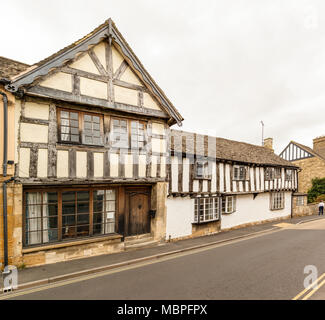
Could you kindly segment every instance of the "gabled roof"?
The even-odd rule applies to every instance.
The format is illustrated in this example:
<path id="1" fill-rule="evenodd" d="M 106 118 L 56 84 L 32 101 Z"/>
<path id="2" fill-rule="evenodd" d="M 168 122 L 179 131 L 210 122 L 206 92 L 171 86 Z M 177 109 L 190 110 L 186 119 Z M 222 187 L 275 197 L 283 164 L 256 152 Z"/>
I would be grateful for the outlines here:
<path id="1" fill-rule="evenodd" d="M 265 147 L 255 145 L 247 143 L 215 137 L 188 132 L 177 130 L 171 130 L 171 150 L 175 152 L 179 152 L 201 156 L 206 156 L 218 159 L 234 161 L 246 163 L 251 163 L 260 165 L 281 166 L 296 168 L 298 167 L 276 155 L 273 151 Z M 196 141 L 196 148 L 194 148 L 194 138 Z"/>
<path id="2" fill-rule="evenodd" d="M 302 144 L 296 142 L 292 140 L 291 140 L 289 144 L 292 143 L 299 147 L 300 148 L 313 155 L 314 156 L 316 156 L 324 160 L 325 160 L 325 158 L 318 153 L 316 152 L 311 148 Z"/>
<path id="3" fill-rule="evenodd" d="M 65 63 L 75 57 L 77 53 L 83 52 L 88 50 L 89 46 L 95 45 L 106 38 L 111 42 L 119 46 L 124 56 L 129 60 L 131 68 L 136 72 L 141 75 L 142 79 L 149 90 L 158 98 L 165 110 L 171 117 L 176 122 L 180 125 L 184 119 L 166 96 L 160 87 L 155 82 L 134 53 L 126 41 L 116 27 L 114 23 L 111 19 L 110 18 L 91 32 L 82 38 L 68 46 L 60 50 L 47 58 L 42 60 L 26 69 L 21 73 L 13 75 L 11 84 L 7 85 L 7 90 L 14 92 L 18 91 L 19 89 L 32 84 L 37 78 L 47 75 L 51 71 L 62 66 Z"/>
<path id="4" fill-rule="evenodd" d="M 29 65 L 10 59 L 3 57 L 0 56 L 0 78 L 7 79 L 20 73 L 25 70 L 29 67 Z"/>

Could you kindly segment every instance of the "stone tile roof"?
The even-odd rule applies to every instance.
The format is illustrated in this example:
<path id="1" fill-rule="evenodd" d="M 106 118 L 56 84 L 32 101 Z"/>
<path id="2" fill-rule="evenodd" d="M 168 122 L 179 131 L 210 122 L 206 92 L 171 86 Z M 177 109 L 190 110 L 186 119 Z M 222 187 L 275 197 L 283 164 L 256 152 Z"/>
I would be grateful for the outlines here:
<path id="1" fill-rule="evenodd" d="M 171 151 L 180 152 L 202 156 L 208 156 L 217 159 L 235 161 L 245 163 L 251 163 L 261 165 L 281 166 L 297 168 L 298 167 L 276 155 L 273 151 L 265 147 L 264 147 L 242 142 L 204 135 L 172 129 L 171 132 Z M 194 140 L 196 140 L 196 150 L 194 150 Z"/>
<path id="2" fill-rule="evenodd" d="M 9 78 L 18 74 L 25 70 L 30 66 L 27 64 L 23 63 L 10 59 L 0 56 L 0 78 L 4 78 L 9 79 Z"/>

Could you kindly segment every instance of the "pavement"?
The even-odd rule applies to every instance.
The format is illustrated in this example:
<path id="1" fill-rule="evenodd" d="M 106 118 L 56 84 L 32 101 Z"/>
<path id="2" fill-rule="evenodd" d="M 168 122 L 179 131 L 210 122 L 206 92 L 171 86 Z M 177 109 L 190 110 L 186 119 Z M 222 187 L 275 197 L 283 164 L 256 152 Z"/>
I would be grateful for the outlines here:
<path id="1" fill-rule="evenodd" d="M 298 217 L 277 222 L 266 223 L 253 226 L 219 233 L 214 235 L 204 236 L 196 238 L 169 242 L 164 243 L 154 247 L 139 249 L 137 250 L 97 256 L 45 265 L 36 267 L 32 267 L 19 270 L 19 289 L 24 289 L 87 275 L 99 273 L 108 270 L 159 259 L 164 259 L 178 254 L 197 250 L 214 245 L 245 238 L 274 231 L 280 229 L 288 224 L 299 224 L 318 219 L 323 219 L 316 215 L 310 216 Z"/>

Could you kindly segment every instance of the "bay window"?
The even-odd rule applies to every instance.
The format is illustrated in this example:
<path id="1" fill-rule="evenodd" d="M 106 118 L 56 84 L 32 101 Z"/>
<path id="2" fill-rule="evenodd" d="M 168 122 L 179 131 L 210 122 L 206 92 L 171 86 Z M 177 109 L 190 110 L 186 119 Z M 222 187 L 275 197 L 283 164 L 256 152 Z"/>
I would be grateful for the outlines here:
<path id="1" fill-rule="evenodd" d="M 114 233 L 115 229 L 116 195 L 115 189 L 104 189 L 91 188 L 87 189 L 61 189 L 46 191 L 33 190 L 24 192 L 24 246 L 44 244 L 63 240 Z"/>
<path id="2" fill-rule="evenodd" d="M 219 198 L 217 197 L 202 197 L 200 198 L 196 198 L 195 200 L 194 221 L 195 223 L 199 223 L 211 221 L 219 220 L 219 210 L 220 212 L 219 205 Z"/>

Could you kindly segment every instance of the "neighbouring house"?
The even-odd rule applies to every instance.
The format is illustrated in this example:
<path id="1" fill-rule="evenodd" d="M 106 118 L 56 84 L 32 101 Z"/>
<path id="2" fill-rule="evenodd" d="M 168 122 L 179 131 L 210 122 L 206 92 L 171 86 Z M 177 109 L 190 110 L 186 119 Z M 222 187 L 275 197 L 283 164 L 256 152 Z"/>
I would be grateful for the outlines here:
<path id="1" fill-rule="evenodd" d="M 171 130 L 171 163 L 168 168 L 170 178 L 169 183 L 167 205 L 167 219 L 166 240 L 173 239 L 199 236 L 242 226 L 291 217 L 293 191 L 297 191 L 297 173 L 298 167 L 274 154 L 271 140 L 267 139 L 264 147 L 241 142 L 192 133 L 175 130 Z"/>
<path id="2" fill-rule="evenodd" d="M 145 69 L 110 18 L 86 36 L 43 60 L 30 66 L 5 58 L 0 58 L 1 92 L 8 96 L 8 104 L 1 99 L 1 109 L 8 109 L 8 150 L 4 147 L 1 129 L 1 146 L 0 156 L 4 165 L 1 169 L 1 182 L 10 179 L 1 187 L 0 252 L 0 262 L 27 266 L 38 265 L 124 250 L 127 245 L 132 246 L 132 239 L 146 235 L 149 242 L 164 240 L 166 236 L 167 160 L 168 156 L 167 141 L 169 126 L 182 123 L 183 118 Z M 6 194 L 7 205 L 2 202 L 3 189 Z M 1 112 L 1 128 L 4 123 L 3 113 Z"/>
<path id="3" fill-rule="evenodd" d="M 298 191 L 301 193 L 307 193 L 312 185 L 312 179 L 317 178 L 325 178 L 325 136 L 317 137 L 318 138 L 313 139 L 313 148 L 303 145 L 294 141 L 290 141 L 290 142 L 279 155 L 282 158 L 300 167 L 298 174 Z"/>

